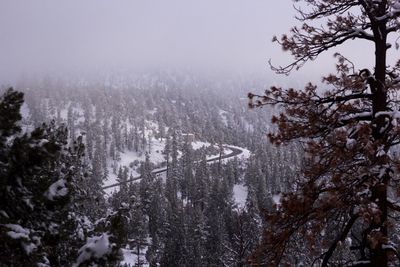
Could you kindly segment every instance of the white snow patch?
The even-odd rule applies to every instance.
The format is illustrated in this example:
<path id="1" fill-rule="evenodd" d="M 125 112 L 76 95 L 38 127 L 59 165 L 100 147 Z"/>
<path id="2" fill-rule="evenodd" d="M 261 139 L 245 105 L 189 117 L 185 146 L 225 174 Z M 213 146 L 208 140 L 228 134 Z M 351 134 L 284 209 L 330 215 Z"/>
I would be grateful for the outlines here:
<path id="1" fill-rule="evenodd" d="M 131 250 L 126 249 L 122 249 L 123 255 L 124 260 L 121 263 L 122 265 L 127 264 L 134 267 L 137 262 L 137 256 L 133 254 Z"/>
<path id="2" fill-rule="evenodd" d="M 225 126 L 228 126 L 228 121 L 227 116 L 228 112 L 224 110 L 220 109 L 219 112 L 219 116 L 220 116 L 222 121 Z"/>
<path id="3" fill-rule="evenodd" d="M 277 206 L 281 205 L 281 197 L 282 197 L 281 193 L 277 194 L 276 194 L 272 196 L 272 199 L 275 205 L 279 205 Z"/>
<path id="4" fill-rule="evenodd" d="M 376 154 L 377 157 L 380 157 L 386 155 L 386 151 L 384 150 L 384 146 L 380 146 L 378 149 L 377 153 Z"/>
<path id="5" fill-rule="evenodd" d="M 228 155 L 232 153 L 233 151 L 231 149 L 224 147 L 222 152 L 222 156 Z M 207 161 L 208 160 L 212 160 L 211 159 L 215 160 L 219 159 L 220 155 L 218 154 L 214 154 L 216 155 L 210 155 L 206 156 Z"/>
<path id="6" fill-rule="evenodd" d="M 111 253 L 111 245 L 109 241 L 109 236 L 106 232 L 104 234 L 90 238 L 88 238 L 86 244 L 80 248 L 78 252 L 79 254 L 77 261 L 73 266 L 76 267 L 88 260 L 92 259 L 90 258 L 95 258 L 99 259 L 105 256 L 110 253 Z"/>
<path id="7" fill-rule="evenodd" d="M 30 235 L 29 237 L 30 232 L 29 230 L 17 224 L 5 224 L 4 226 L 7 228 L 11 230 L 6 233 L 7 235 L 13 239 L 22 239 L 21 244 L 27 255 L 31 254 L 36 248 L 37 250 L 37 245 L 31 242 Z M 36 240 L 34 237 L 33 240 L 38 242 L 39 244 L 41 240 L 36 237 Z"/>
<path id="8" fill-rule="evenodd" d="M 37 246 L 36 245 L 32 243 L 28 243 L 22 242 L 22 245 L 25 251 L 28 255 L 32 253 L 33 251 L 37 249 Z"/>
<path id="9" fill-rule="evenodd" d="M 61 179 L 52 184 L 44 194 L 45 197 L 50 200 L 53 201 L 57 198 L 65 196 L 68 194 L 68 188 L 66 187 L 65 180 L 63 179 Z"/>
<path id="10" fill-rule="evenodd" d="M 251 156 L 251 152 L 247 149 L 242 147 L 230 145 L 223 145 L 225 146 L 238 149 L 242 151 L 241 152 L 239 155 L 235 156 L 238 159 L 242 162 L 246 162 L 250 157 Z M 230 158 L 227 158 L 222 161 L 225 163 L 230 160 L 234 158 L 234 157 Z M 225 150 L 229 153 L 225 153 L 227 154 L 232 153 L 232 150 Z"/>
<path id="11" fill-rule="evenodd" d="M 349 138 L 347 138 L 346 143 L 346 147 L 347 149 L 351 149 L 354 148 L 354 147 L 356 144 L 357 143 L 355 139 Z"/>
<path id="12" fill-rule="evenodd" d="M 212 146 L 211 145 L 209 142 L 195 141 L 191 143 L 193 149 L 196 150 L 200 149 L 200 148 Z"/>
<path id="13" fill-rule="evenodd" d="M 30 111 L 28 105 L 24 102 L 21 107 L 20 112 L 21 115 L 23 119 L 28 119 L 30 115 Z"/>
<path id="14" fill-rule="evenodd" d="M 139 264 L 139 266 L 146 267 L 150 266 L 145 257 L 148 248 L 147 246 L 142 249 L 140 249 L 139 254 L 140 255 L 137 255 L 137 251 L 134 250 L 136 249 L 122 249 L 123 256 L 124 260 L 121 263 L 121 265 L 127 264 L 132 267 L 134 266 L 138 266 L 138 262 Z"/>
<path id="15" fill-rule="evenodd" d="M 7 234 L 9 236 L 14 239 L 18 239 L 23 238 L 29 239 L 29 235 L 30 231 L 17 224 L 5 224 L 4 226 L 10 229 L 12 231 L 8 231 Z"/>
<path id="16" fill-rule="evenodd" d="M 243 208 L 245 205 L 248 193 L 248 190 L 246 186 L 240 184 L 236 184 L 233 188 L 233 196 L 236 204 L 237 204 L 239 208 Z"/>

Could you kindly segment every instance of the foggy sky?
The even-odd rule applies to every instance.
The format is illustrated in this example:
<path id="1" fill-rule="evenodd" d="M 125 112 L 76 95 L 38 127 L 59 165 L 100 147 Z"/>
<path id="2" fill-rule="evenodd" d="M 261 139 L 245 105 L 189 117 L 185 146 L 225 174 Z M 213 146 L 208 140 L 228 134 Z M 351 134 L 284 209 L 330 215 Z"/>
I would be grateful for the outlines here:
<path id="1" fill-rule="evenodd" d="M 290 63 L 290 55 L 271 42 L 272 36 L 288 32 L 289 28 L 297 23 L 295 18 L 291 0 L 123 0 L 0 0 L 0 81 L 8 81 L 24 73 L 59 73 L 71 71 L 84 71 L 159 68 L 185 68 L 211 71 L 220 70 L 244 73 L 258 73 L 273 76 L 268 66 L 268 58 L 277 64 Z M 326 71 L 332 70 L 333 62 L 331 52 L 315 63 L 310 64 L 295 76 L 321 77 L 321 70 Z M 368 64 L 365 54 L 370 52 L 370 48 L 364 46 L 360 47 L 350 45 L 343 49 L 364 64 Z"/>

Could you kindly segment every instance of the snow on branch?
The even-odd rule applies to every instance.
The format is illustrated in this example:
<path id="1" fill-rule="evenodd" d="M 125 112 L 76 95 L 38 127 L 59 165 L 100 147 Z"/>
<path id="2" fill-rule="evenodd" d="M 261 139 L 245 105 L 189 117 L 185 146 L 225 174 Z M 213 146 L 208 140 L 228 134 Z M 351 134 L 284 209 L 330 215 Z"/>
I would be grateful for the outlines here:
<path id="1" fill-rule="evenodd" d="M 38 246 L 40 243 L 40 239 L 36 237 L 30 237 L 31 232 L 30 230 L 25 228 L 18 224 L 4 224 L 6 225 L 2 225 L 10 230 L 6 232 L 7 236 L 11 238 L 16 240 L 20 240 L 20 244 L 27 255 L 31 254 L 34 250 L 36 250 Z"/>
<path id="2" fill-rule="evenodd" d="M 45 197 L 51 201 L 53 201 L 57 199 L 58 198 L 66 196 L 68 193 L 68 188 L 66 187 L 66 183 L 65 179 L 59 179 L 59 180 L 53 183 L 44 194 Z"/>
<path id="3" fill-rule="evenodd" d="M 109 235 L 106 233 L 101 234 L 103 235 L 92 237 L 93 238 L 88 238 L 86 244 L 79 249 L 78 253 L 79 255 L 76 262 L 73 266 L 73 267 L 77 267 L 86 262 L 92 260 L 100 259 L 107 256 L 108 255 L 112 252 L 112 248 L 113 244 L 111 244 L 109 240 Z"/>

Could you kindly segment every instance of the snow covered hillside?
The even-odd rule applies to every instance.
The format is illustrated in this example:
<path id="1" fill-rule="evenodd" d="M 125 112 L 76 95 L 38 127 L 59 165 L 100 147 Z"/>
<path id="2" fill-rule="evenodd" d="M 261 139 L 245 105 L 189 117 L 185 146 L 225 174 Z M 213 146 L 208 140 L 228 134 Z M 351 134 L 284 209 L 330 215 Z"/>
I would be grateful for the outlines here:
<path id="1" fill-rule="evenodd" d="M 78 264 L 93 259 L 100 262 L 106 259 L 128 266 L 175 266 L 178 261 L 187 266 L 218 266 L 240 261 L 258 241 L 262 222 L 261 211 L 275 206 L 273 197 L 293 186 L 291 178 L 297 170 L 300 149 L 295 146 L 280 148 L 271 147 L 263 133 L 270 127 L 264 123 L 270 119 L 271 111 L 267 110 L 256 114 L 246 108 L 246 102 L 231 84 L 225 86 L 195 79 L 188 77 L 147 75 L 112 86 L 69 81 L 52 90 L 43 85 L 30 86 L 26 91 L 26 103 L 22 106 L 23 119 L 21 123 L 23 131 L 28 132 L 45 122 L 54 127 L 65 126 L 68 131 L 64 133 L 71 152 L 84 145 L 84 152 L 79 160 L 81 176 L 72 187 L 69 179 L 55 179 L 43 193 L 52 202 L 76 192 L 80 192 L 78 213 L 69 216 L 80 220 L 78 257 L 72 261 Z M 249 247 L 243 248 L 240 241 L 243 237 L 251 241 Z M 232 90 L 228 96 L 224 90 Z M 214 88 L 225 88 L 221 92 Z"/>

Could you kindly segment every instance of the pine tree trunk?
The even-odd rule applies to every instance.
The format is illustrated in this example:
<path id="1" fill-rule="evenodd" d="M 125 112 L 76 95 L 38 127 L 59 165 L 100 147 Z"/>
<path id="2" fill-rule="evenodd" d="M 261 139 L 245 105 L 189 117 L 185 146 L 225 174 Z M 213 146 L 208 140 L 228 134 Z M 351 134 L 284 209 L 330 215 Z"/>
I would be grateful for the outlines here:
<path id="1" fill-rule="evenodd" d="M 376 37 L 375 44 L 375 81 L 371 88 L 373 95 L 373 114 L 374 118 L 378 112 L 387 110 L 387 94 L 385 78 L 386 80 L 386 54 L 387 50 L 386 43 L 386 25 L 378 25 L 373 29 Z M 372 222 L 372 231 L 379 231 L 380 236 L 386 239 L 388 235 L 387 228 L 387 185 L 390 178 L 388 174 L 383 177 L 377 177 L 377 180 L 382 179 L 382 182 L 375 186 L 372 195 L 372 200 L 375 201 L 378 206 L 381 213 L 379 222 Z M 382 246 L 383 240 L 379 240 L 378 246 L 371 247 L 371 266 L 384 267 L 388 266 L 388 258 L 386 252 Z M 387 138 L 384 132 L 386 125 L 385 116 L 380 116 L 373 121 L 376 125 L 373 129 L 373 136 L 376 141 L 381 141 L 384 145 Z M 380 162 L 382 156 L 376 156 L 377 162 Z"/>

